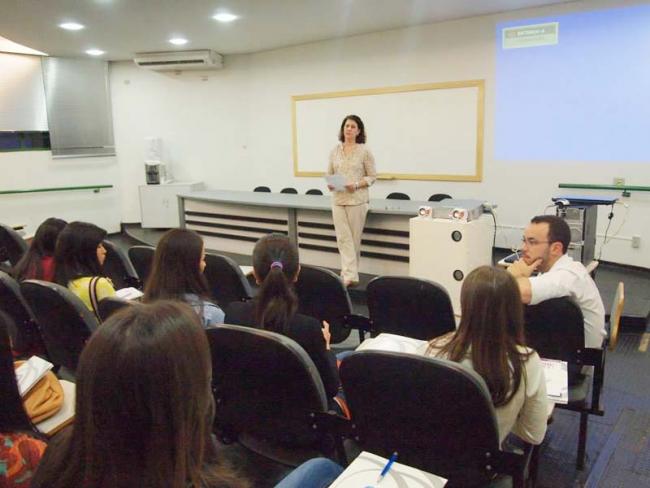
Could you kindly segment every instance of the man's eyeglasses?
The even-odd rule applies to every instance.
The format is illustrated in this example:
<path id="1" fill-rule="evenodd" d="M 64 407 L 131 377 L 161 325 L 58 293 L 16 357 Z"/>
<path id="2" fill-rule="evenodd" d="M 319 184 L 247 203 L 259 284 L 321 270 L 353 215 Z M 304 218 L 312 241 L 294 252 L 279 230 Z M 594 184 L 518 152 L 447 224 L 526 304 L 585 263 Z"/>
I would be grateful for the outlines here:
<path id="1" fill-rule="evenodd" d="M 523 237 L 521 241 L 523 245 L 526 245 L 530 247 L 533 247 L 539 244 L 547 243 L 551 242 L 547 240 L 545 241 L 539 241 L 533 238 L 529 238 Z"/>

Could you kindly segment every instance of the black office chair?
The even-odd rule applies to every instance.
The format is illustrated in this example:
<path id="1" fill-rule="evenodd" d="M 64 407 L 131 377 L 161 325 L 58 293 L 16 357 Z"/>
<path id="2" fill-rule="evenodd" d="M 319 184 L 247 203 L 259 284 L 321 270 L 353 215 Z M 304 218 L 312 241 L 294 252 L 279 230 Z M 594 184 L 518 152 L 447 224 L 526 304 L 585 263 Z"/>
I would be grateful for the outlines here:
<path id="1" fill-rule="evenodd" d="M 455 321 L 451 301 L 447 292 L 441 285 L 427 280 L 409 277 L 384 276 L 375 278 L 369 282 L 366 289 L 371 333 L 374 337 L 381 332 L 396 334 L 423 340 L 428 340 L 446 333 L 455 330 Z"/>
<path id="2" fill-rule="evenodd" d="M 28 249 L 29 246 L 22 236 L 11 227 L 0 223 L 0 269 L 8 272 L 12 267 L 16 265 L 23 255 Z"/>
<path id="3" fill-rule="evenodd" d="M 259 187 L 255 187 L 253 191 L 256 192 L 266 192 L 270 193 L 271 191 L 271 189 L 269 187 L 265 186 L 257 186 Z"/>
<path id="4" fill-rule="evenodd" d="M 290 187 L 286 187 L 281 190 L 280 193 L 289 194 L 298 194 L 298 191 L 294 188 Z"/>
<path id="5" fill-rule="evenodd" d="M 445 199 L 449 199 L 453 198 L 450 195 L 441 193 L 437 193 L 432 195 L 431 195 L 428 200 L 429 201 L 435 202 L 439 202 Z"/>
<path id="6" fill-rule="evenodd" d="M 357 327 L 360 320 L 365 323 L 363 318 L 353 314 L 350 297 L 339 276 L 327 269 L 308 265 L 302 265 L 295 288 L 299 303 L 298 312 L 302 314 L 314 317 L 321 321 L 325 320 L 330 324 L 331 343 L 335 344 L 342 342 L 348 338 L 352 328 Z M 361 335 L 360 340 L 364 340 Z"/>
<path id="7" fill-rule="evenodd" d="M 399 453 L 399 462 L 448 478 L 448 487 L 474 487 L 491 485 L 498 475 L 510 475 L 514 486 L 523 487 L 526 469 L 531 449 L 526 450 L 526 455 L 501 451 L 499 444 L 499 432 L 489 391 L 483 379 L 475 372 L 459 364 L 440 359 L 399 353 L 360 350 L 343 359 L 340 369 L 341 379 L 351 413 L 352 435 L 360 449 L 388 458 L 395 451 Z"/>
<path id="8" fill-rule="evenodd" d="M 247 301 L 253 297 L 253 291 L 247 279 L 235 261 L 226 256 L 211 253 L 207 253 L 205 257 L 206 265 L 204 273 L 209 285 L 212 296 L 223 309 L 229 302 L 239 301 Z"/>
<path id="9" fill-rule="evenodd" d="M 110 241 L 105 240 L 103 243 L 107 252 L 105 261 L 103 266 L 103 270 L 106 276 L 111 279 L 115 289 L 119 289 L 129 287 L 141 288 L 142 284 L 134 267 L 125 252 Z"/>
<path id="10" fill-rule="evenodd" d="M 21 295 L 19 283 L 6 273 L 0 271 L 0 309 L 12 318 L 15 324 L 16 332 L 12 338 L 14 351 L 20 356 L 37 354 L 40 355 L 46 355 L 46 350 L 36 321 L 29 307 Z"/>
<path id="11" fill-rule="evenodd" d="M 116 312 L 124 308 L 132 305 L 132 302 L 119 298 L 115 296 L 109 296 L 111 297 L 106 297 L 99 301 L 98 306 L 98 314 L 102 322 L 104 322 L 112 315 Z"/>
<path id="12" fill-rule="evenodd" d="M 128 252 L 128 256 L 141 282 L 143 287 L 146 283 L 152 266 L 154 253 L 155 253 L 155 247 L 144 245 L 137 245 L 129 248 Z"/>
<path id="13" fill-rule="evenodd" d="M 294 466 L 309 458 L 319 455 L 331 455 L 336 443 L 342 456 L 341 446 L 328 431 L 327 425 L 329 421 L 335 422 L 338 417 L 332 413 L 328 413 L 328 402 L 322 382 L 314 364 L 307 354 L 297 343 L 285 336 L 271 332 L 242 326 L 224 325 L 206 331 L 212 354 L 213 382 L 213 391 L 215 402 L 215 431 L 224 443 L 237 442 L 251 450 L 281 463 Z"/>
<path id="14" fill-rule="evenodd" d="M 306 195 L 323 195 L 323 192 L 319 189 L 310 189 L 306 191 Z"/>
<path id="15" fill-rule="evenodd" d="M 94 315 L 79 298 L 66 288 L 60 285 L 48 282 L 36 280 L 25 280 L 20 285 L 22 295 L 32 311 L 40 327 L 41 333 L 51 362 L 57 366 L 65 369 L 67 373 L 74 375 L 81 352 L 86 342 L 94 330 L 98 327 L 98 323 Z"/>
<path id="16" fill-rule="evenodd" d="M 405 200 L 410 200 L 410 198 L 407 194 L 399 192 L 391 192 L 393 193 L 388 194 L 386 198 L 388 199 Z"/>
<path id="17" fill-rule="evenodd" d="M 543 358 L 567 361 L 569 370 L 569 404 L 556 404 L 557 408 L 575 411 L 580 414 L 580 422 L 576 464 L 577 470 L 584 468 L 589 415 L 603 416 L 604 412 L 600 404 L 600 395 L 603 387 L 606 352 L 606 348 L 601 349 L 587 348 L 584 341 L 584 321 L 580 308 L 567 297 L 546 300 L 538 304 L 525 307 L 525 315 L 526 319 L 525 330 L 528 344 Z M 593 371 L 588 371 L 582 366 L 593 366 Z"/>

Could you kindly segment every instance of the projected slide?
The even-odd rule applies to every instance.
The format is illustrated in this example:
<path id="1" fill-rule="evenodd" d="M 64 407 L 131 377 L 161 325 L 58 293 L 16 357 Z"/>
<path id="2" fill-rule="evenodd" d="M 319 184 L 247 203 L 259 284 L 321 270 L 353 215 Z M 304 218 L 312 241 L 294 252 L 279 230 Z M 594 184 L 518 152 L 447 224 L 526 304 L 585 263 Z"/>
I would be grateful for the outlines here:
<path id="1" fill-rule="evenodd" d="M 497 24 L 495 142 L 495 159 L 518 161 L 599 161 L 650 162 L 650 5 L 636 6 L 506 22 Z"/>

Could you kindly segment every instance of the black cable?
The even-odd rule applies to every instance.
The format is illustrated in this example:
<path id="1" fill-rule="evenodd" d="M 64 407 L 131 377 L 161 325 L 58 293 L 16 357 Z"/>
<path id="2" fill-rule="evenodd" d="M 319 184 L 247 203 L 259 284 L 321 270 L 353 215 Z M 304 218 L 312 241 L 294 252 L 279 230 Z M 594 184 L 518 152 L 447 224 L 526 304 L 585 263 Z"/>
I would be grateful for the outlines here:
<path id="1" fill-rule="evenodd" d="M 495 262 L 494 254 L 496 243 L 497 223 L 495 215 L 493 210 L 492 210 L 488 213 L 490 213 L 493 219 L 494 223 L 493 245 L 492 252 L 492 263 L 494 266 Z"/>
<path id="2" fill-rule="evenodd" d="M 607 218 L 608 218 L 608 224 L 607 224 L 603 240 L 603 242 L 600 249 L 598 257 L 598 261 L 600 261 L 602 254 L 603 247 L 604 247 L 607 242 L 607 237 L 614 215 L 614 204 L 612 203 L 610 211 Z"/>

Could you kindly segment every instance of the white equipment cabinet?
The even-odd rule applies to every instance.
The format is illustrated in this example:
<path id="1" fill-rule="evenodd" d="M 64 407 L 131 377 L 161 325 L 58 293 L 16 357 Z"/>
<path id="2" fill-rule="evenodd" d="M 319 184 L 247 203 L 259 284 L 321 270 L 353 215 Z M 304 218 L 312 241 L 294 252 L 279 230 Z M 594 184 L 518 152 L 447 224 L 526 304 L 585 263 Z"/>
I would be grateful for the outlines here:
<path id="1" fill-rule="evenodd" d="M 174 182 L 157 185 L 143 185 L 139 186 L 139 192 L 141 211 L 141 222 L 142 228 L 174 228 L 179 227 L 180 223 L 178 200 L 177 195 L 203 190 L 203 182 Z"/>
<path id="2" fill-rule="evenodd" d="M 443 286 L 449 293 L 456 316 L 460 316 L 460 290 L 465 277 L 475 268 L 484 265 L 492 265 L 493 226 L 489 215 L 483 215 L 479 218 L 469 222 L 460 220 L 420 217 L 410 218 L 410 246 L 409 276 L 431 280 Z"/>

